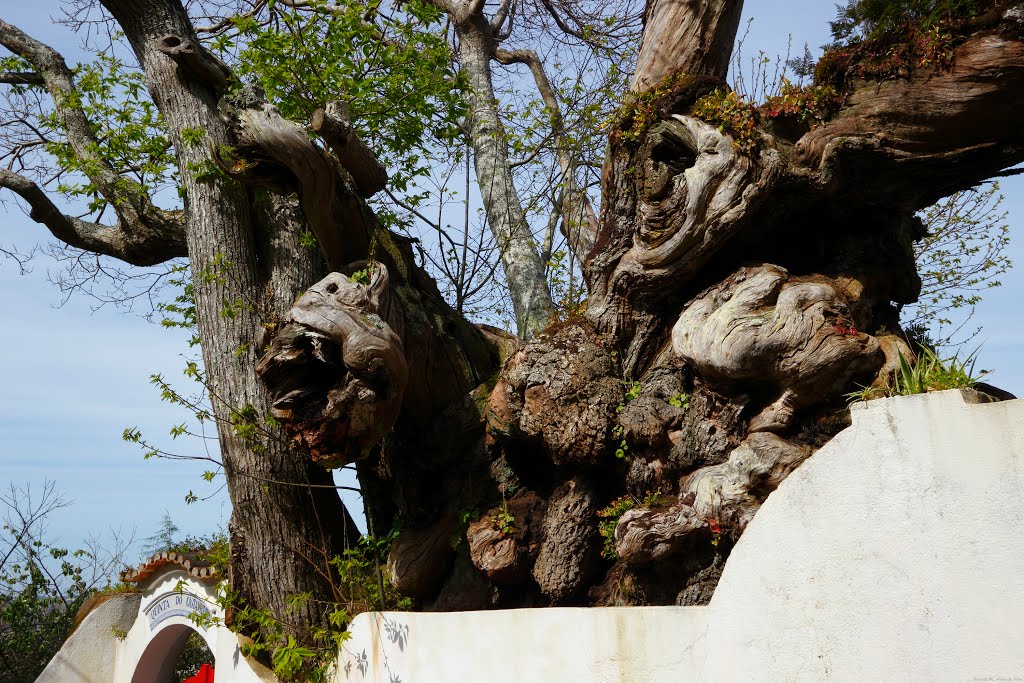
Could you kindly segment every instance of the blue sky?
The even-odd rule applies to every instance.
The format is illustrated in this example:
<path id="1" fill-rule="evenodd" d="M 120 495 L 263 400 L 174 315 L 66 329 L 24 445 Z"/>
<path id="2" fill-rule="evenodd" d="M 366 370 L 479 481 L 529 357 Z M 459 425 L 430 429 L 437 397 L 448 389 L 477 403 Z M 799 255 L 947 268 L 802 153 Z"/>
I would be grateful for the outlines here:
<path id="1" fill-rule="evenodd" d="M 148 379 L 153 372 L 180 378 L 187 335 L 146 322 L 140 315 L 106 308 L 93 312 L 90 301 L 78 295 L 58 309 L 63 296 L 46 278 L 52 262 L 41 256 L 31 263 L 32 272 L 22 276 L 11 261 L 0 261 L 0 417 L 0 486 L 53 480 L 74 505 L 53 515 L 51 528 L 64 544 L 72 546 L 90 534 L 106 534 L 109 528 L 136 529 L 138 538 L 152 534 L 166 509 L 185 532 L 206 533 L 226 524 L 230 512 L 226 495 L 201 480 L 202 465 L 142 459 L 141 449 L 120 440 L 125 427 L 138 427 L 148 435 L 161 437 L 185 416 L 162 402 Z M 1024 177 L 1002 182 L 1014 242 L 1011 248 L 1019 267 L 1003 279 L 1004 287 L 987 293 L 972 322 L 983 327 L 979 367 L 995 369 L 991 382 L 1024 396 L 1024 334 L 1018 321 L 1024 288 L 1024 226 Z M 747 1 L 745 15 L 755 18 L 743 50 L 746 55 L 784 53 L 789 33 L 795 55 L 807 41 L 815 55 L 828 36 L 827 21 L 834 16 L 833 3 L 817 0 Z M 57 6 L 56 0 L 40 0 L 33 3 L 4 3 L 3 18 L 63 51 L 73 62 L 77 39 L 51 21 Z M 26 249 L 47 239 L 46 231 L 28 219 L 9 196 L 4 198 L 0 244 Z M 183 502 L 187 491 L 213 498 L 188 506 Z"/>

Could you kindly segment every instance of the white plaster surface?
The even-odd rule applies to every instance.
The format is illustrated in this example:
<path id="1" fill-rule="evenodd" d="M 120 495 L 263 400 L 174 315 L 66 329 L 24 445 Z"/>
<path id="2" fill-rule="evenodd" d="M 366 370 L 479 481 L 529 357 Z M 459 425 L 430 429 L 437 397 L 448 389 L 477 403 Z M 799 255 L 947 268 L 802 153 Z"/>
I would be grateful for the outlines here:
<path id="1" fill-rule="evenodd" d="M 127 631 L 136 619 L 141 599 L 140 594 L 124 594 L 112 596 L 89 613 L 38 677 L 35 683 L 106 683 L 113 680 L 117 640 L 113 635 L 114 630 Z"/>
<path id="2" fill-rule="evenodd" d="M 709 609 L 707 680 L 827 681 L 908 680 L 937 681 L 1024 680 L 1024 400 L 967 405 L 958 391 L 873 401 L 853 411 L 854 423 L 798 468 L 765 502 L 734 549 Z"/>
<path id="3" fill-rule="evenodd" d="M 644 608 L 560 608 L 504 610 L 457 613 L 364 613 L 356 617 L 351 626 L 353 638 L 344 645 L 334 681 L 349 683 L 380 681 L 387 683 L 448 682 L 588 682 L 615 683 L 631 681 L 650 683 L 680 683 L 680 672 L 695 671 L 699 667 L 698 648 L 705 626 L 705 609 L 690 607 L 652 607 Z"/>

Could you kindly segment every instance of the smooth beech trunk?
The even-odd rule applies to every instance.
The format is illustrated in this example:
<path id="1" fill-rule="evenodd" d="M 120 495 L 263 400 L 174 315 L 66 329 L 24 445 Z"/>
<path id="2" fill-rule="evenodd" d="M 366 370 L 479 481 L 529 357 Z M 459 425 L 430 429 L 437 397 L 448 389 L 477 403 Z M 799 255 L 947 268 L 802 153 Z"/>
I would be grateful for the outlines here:
<path id="1" fill-rule="evenodd" d="M 509 163 L 504 127 L 498 113 L 490 66 L 495 47 L 489 24 L 480 10 L 456 20 L 462 70 L 470 81 L 469 98 L 468 135 L 473 151 L 476 176 L 489 226 L 494 236 L 506 274 L 519 334 L 524 337 L 533 336 L 547 325 L 552 306 L 545 275 L 545 266 L 530 232 Z"/>

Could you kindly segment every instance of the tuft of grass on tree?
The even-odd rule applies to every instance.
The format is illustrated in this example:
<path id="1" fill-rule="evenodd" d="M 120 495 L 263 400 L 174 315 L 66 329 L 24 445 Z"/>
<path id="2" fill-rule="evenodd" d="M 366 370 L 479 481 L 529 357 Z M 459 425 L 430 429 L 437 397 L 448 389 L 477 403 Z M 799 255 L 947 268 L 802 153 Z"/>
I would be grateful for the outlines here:
<path id="1" fill-rule="evenodd" d="M 959 352 L 946 359 L 941 359 L 934 350 L 924 347 L 920 350 L 916 362 L 910 363 L 900 352 L 899 357 L 899 367 L 893 385 L 887 388 L 873 387 L 864 387 L 845 396 L 852 402 L 884 397 L 905 396 L 953 389 L 974 387 L 989 372 L 982 370 L 976 376 L 975 371 L 977 349 L 961 360 Z"/>

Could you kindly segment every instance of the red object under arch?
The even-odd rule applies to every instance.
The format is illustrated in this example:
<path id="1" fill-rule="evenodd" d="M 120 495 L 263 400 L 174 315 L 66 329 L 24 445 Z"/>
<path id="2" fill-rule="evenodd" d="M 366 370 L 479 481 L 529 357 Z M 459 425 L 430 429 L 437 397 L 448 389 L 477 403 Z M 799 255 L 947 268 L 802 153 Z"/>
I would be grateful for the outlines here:
<path id="1" fill-rule="evenodd" d="M 183 683 L 214 683 L 214 669 L 212 665 L 208 664 L 203 664 L 195 675 L 185 680 Z"/>

